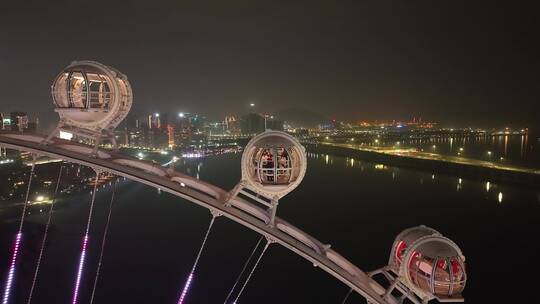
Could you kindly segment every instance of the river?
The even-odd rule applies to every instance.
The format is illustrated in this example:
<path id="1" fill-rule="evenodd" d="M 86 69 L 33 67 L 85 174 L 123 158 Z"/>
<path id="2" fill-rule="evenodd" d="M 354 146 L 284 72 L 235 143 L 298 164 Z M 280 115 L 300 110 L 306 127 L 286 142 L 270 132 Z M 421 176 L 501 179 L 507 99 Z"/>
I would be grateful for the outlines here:
<path id="1" fill-rule="evenodd" d="M 387 263 L 393 239 L 402 229 L 422 224 L 435 228 L 458 244 L 465 254 L 469 280 L 464 293 L 467 303 L 540 303 L 540 298 L 535 289 L 538 279 L 532 279 L 530 275 L 540 272 L 536 243 L 539 239 L 540 188 L 528 188 L 426 173 L 364 162 L 356 159 L 309 153 L 307 174 L 302 184 L 280 202 L 278 214 L 332 247 L 367 272 Z M 137 183 L 123 180 L 118 187 L 95 303 L 175 303 L 188 274 L 210 219 L 209 212 L 184 200 Z M 278 245 L 271 245 L 239 303 L 340 303 L 348 289 L 329 275 Z M 88 190 L 61 200 L 53 218 L 53 224 L 38 282 L 34 303 L 69 303 L 71 297 L 90 198 Z M 242 266 L 258 239 L 258 234 L 224 218 L 218 218 L 200 262 L 186 303 L 222 303 Z M 177 169 L 227 189 L 231 189 L 240 177 L 240 154 L 227 154 L 198 159 L 180 160 Z M 90 235 L 89 253 L 84 273 L 79 303 L 88 304 L 112 187 L 107 185 L 99 190 Z M 34 210 L 27 222 L 22 263 L 18 269 L 15 303 L 24 303 L 31 279 L 38 246 L 46 216 L 44 211 Z M 5 274 L 11 241 L 16 229 L 15 223 L 0 225 L 1 268 Z M 346 303 L 366 303 L 355 295 Z"/>

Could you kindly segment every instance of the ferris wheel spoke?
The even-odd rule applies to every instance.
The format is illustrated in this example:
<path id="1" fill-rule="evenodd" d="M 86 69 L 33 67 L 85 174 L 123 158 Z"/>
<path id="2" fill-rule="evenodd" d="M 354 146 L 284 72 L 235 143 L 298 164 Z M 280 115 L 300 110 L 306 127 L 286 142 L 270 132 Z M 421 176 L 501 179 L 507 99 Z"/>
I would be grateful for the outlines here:
<path id="1" fill-rule="evenodd" d="M 341 304 L 345 304 L 352 293 L 353 289 L 352 288 L 350 289 L 349 290 L 344 298 L 341 303 Z"/>
<path id="2" fill-rule="evenodd" d="M 250 255 L 246 261 L 235 282 L 228 294 L 223 304 L 227 304 L 234 291 L 236 287 L 240 281 L 247 267 L 254 256 L 260 244 L 264 238 L 264 236 L 261 236 L 252 251 Z"/>
<path id="3" fill-rule="evenodd" d="M 18 231 L 15 237 L 13 248 L 12 255 L 4 289 L 2 300 L 2 304 L 9 304 L 10 300 L 11 292 L 13 286 L 18 258 L 19 252 L 21 249 L 22 244 L 21 243 L 23 235 L 23 228 L 27 209 L 30 190 L 35 170 L 35 164 L 36 156 L 32 155 L 33 159 L 29 178 L 22 210 L 20 220 Z"/>
<path id="4" fill-rule="evenodd" d="M 103 234 L 102 239 L 100 254 L 98 262 L 95 276 L 92 291 L 90 300 L 90 304 L 92 304 L 94 300 L 98 282 L 100 275 L 103 257 L 106 243 L 107 239 L 108 232 L 111 219 L 113 203 L 115 199 L 115 195 L 117 188 L 118 183 L 118 179 L 116 179 L 114 184 L 110 202 L 109 204 L 109 208 L 106 223 Z"/>
<path id="5" fill-rule="evenodd" d="M 76 304 L 78 302 L 78 298 L 82 276 L 83 274 L 84 268 L 87 252 L 89 237 L 89 231 L 91 224 L 94 205 L 100 173 L 99 171 L 96 171 L 95 181 L 94 184 L 88 217 L 86 227 L 85 233 L 83 239 L 82 246 L 77 272 L 76 280 L 74 286 L 72 298 L 72 304 Z"/>
<path id="6" fill-rule="evenodd" d="M 54 210 L 54 206 L 57 199 L 58 192 L 63 170 L 65 166 L 61 165 L 59 171 L 55 189 L 52 202 L 49 210 L 46 224 L 45 228 L 38 258 L 36 264 L 33 278 L 27 301 L 27 304 L 31 303 L 37 280 L 46 244 L 48 237 L 49 228 L 51 223 L 52 217 Z"/>
<path id="7" fill-rule="evenodd" d="M 247 285 L 251 279 L 257 267 L 261 261 L 262 258 L 266 252 L 271 242 L 267 240 L 267 242 L 255 263 L 249 274 L 232 304 L 237 304 L 239 300 Z"/>
<path id="8" fill-rule="evenodd" d="M 178 304 L 183 304 L 188 293 L 193 280 L 194 279 L 195 271 L 198 265 L 201 256 L 204 250 L 209 235 L 215 222 L 216 216 L 217 215 L 212 214 L 212 218 L 208 227 L 197 255 L 194 263 L 189 274 L 178 300 Z"/>

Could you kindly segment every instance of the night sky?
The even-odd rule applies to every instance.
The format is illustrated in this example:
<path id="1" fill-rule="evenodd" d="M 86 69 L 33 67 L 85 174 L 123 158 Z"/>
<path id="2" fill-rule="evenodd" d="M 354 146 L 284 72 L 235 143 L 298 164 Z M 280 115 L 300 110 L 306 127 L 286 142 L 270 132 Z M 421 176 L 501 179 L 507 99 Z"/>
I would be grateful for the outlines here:
<path id="1" fill-rule="evenodd" d="M 468 1 L 358 1 L 346 2 L 324 1 L 169 1 L 71 1 L 3 1 L 0 9 L 0 112 L 23 110 L 49 125 L 56 120 L 50 95 L 50 84 L 57 73 L 73 60 L 92 59 L 116 67 L 128 76 L 134 89 L 134 114 L 143 114 L 157 111 L 196 112 L 215 118 L 247 111 L 248 104 L 254 101 L 261 112 L 276 113 L 292 108 L 319 113 L 325 117 L 345 120 L 408 119 L 414 116 L 451 125 L 534 127 L 539 125 L 536 105 L 540 99 L 538 29 L 535 23 L 535 9 L 513 2 L 501 7 L 494 1 L 475 5 Z"/>

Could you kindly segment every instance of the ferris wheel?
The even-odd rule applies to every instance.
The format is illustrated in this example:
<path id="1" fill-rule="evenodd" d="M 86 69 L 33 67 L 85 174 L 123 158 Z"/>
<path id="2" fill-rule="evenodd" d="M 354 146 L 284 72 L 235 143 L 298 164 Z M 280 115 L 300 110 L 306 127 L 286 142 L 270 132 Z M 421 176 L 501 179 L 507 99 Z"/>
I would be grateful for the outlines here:
<path id="1" fill-rule="evenodd" d="M 295 138 L 285 132 L 267 131 L 253 137 L 244 149 L 241 162 L 241 180 L 229 191 L 174 170 L 173 166 L 167 167 L 121 154 L 116 149 L 108 150 L 100 147 L 106 141 L 110 141 L 115 149 L 114 129 L 126 116 L 131 108 L 133 96 L 127 77 L 115 69 L 93 61 L 76 61 L 64 69 L 55 79 L 52 86 L 53 101 L 60 120 L 55 130 L 48 136 L 30 133 L 0 132 L 0 146 L 37 155 L 61 159 L 65 162 L 80 164 L 94 169 L 96 176 L 86 228 L 81 237 L 81 254 L 76 269 L 76 278 L 73 288 L 72 304 L 80 302 L 79 288 L 86 264 L 86 255 L 96 189 L 100 175 L 105 172 L 130 179 L 172 194 L 209 210 L 211 219 L 190 272 L 179 291 L 178 304 L 188 303 L 190 287 L 216 218 L 225 217 L 258 233 L 261 237 L 225 300 L 224 304 L 239 303 L 242 294 L 269 246 L 281 245 L 329 274 L 350 288 L 344 299 L 336 299 L 336 303 L 345 303 L 352 292 L 359 293 L 368 303 L 391 304 L 410 302 L 417 304 L 426 303 L 434 299 L 443 302 L 463 302 L 462 292 L 466 282 L 465 258 L 458 246 L 435 230 L 424 226 L 408 229 L 398 235 L 392 247 L 388 265 L 372 272 L 366 273 L 326 244 L 278 216 L 278 206 L 281 199 L 300 185 L 307 171 L 307 161 L 305 149 Z M 14 240 L 12 258 L 3 290 L 2 304 L 13 303 L 11 292 L 15 280 L 27 204 L 35 163 L 31 166 L 24 207 L 21 216 L 19 230 Z M 33 282 L 39 277 L 39 266 L 44 255 L 47 232 L 46 228 Z M 58 138 L 60 132 L 69 132 L 76 141 Z M 30 304 L 35 285 L 33 283 L 26 302 Z M 97 285 L 99 271 L 96 271 L 94 292 Z M 103 255 L 106 236 L 104 234 L 101 255 Z M 60 168 L 58 182 L 63 176 Z M 50 208 L 49 219 L 53 214 Z"/>

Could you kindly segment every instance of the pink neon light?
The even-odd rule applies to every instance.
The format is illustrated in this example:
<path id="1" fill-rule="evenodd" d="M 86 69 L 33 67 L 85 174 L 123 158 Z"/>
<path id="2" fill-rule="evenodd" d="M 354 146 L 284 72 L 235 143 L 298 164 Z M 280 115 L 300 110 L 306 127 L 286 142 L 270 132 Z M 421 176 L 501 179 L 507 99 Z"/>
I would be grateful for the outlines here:
<path id="1" fill-rule="evenodd" d="M 22 236 L 22 232 L 18 232 L 20 233 L 17 233 L 13 249 L 13 253 L 8 275 L 3 297 L 2 304 L 8 304 L 14 277 L 15 273 L 15 268 L 19 249 Z"/>
<path id="2" fill-rule="evenodd" d="M 82 277 L 82 273 L 84 266 L 85 259 L 87 246 L 88 242 L 88 234 L 85 234 L 85 236 L 83 242 L 82 250 L 79 263 L 78 272 L 77 274 L 75 286 L 73 294 L 72 304 L 76 304 L 77 303 L 80 284 L 81 279 Z"/>
<path id="3" fill-rule="evenodd" d="M 194 274 L 192 271 L 189 275 L 187 280 L 180 297 L 178 303 L 179 304 L 183 304 L 183 303 L 188 291 L 193 279 Z"/>

